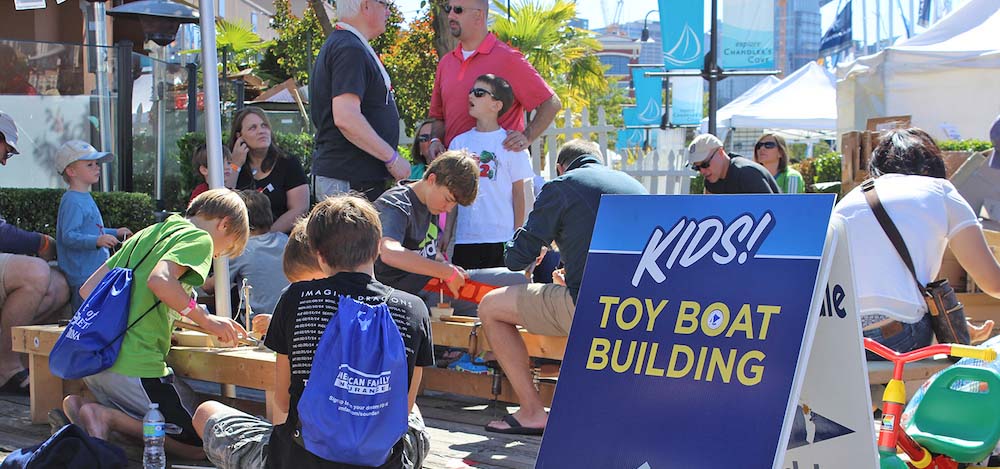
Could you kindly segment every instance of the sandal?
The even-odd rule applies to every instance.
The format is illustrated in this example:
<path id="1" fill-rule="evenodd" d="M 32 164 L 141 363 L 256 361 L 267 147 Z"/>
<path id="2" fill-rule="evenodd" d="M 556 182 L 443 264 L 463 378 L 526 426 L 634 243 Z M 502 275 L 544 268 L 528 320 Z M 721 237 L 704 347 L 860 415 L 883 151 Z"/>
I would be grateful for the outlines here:
<path id="1" fill-rule="evenodd" d="M 27 369 L 23 369 L 15 374 L 5 383 L 0 388 L 0 393 L 9 394 L 14 394 L 26 396 L 30 396 L 30 387 L 29 372 Z"/>

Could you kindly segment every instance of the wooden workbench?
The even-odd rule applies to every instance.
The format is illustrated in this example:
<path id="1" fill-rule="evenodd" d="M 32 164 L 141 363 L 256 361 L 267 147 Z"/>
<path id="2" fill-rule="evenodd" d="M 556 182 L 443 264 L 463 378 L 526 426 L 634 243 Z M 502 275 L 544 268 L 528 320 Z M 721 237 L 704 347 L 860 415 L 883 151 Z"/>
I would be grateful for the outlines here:
<path id="1" fill-rule="evenodd" d="M 223 348 L 192 346 L 173 346 L 166 360 L 177 376 L 222 384 L 229 384 L 264 391 L 267 417 L 273 417 L 275 358 L 274 352 L 249 347 Z M 78 380 L 65 381 L 51 374 L 48 365 L 48 357 L 63 328 L 52 325 L 13 327 L 13 351 L 29 355 L 31 395 L 31 416 L 34 423 L 46 422 L 48 410 L 61 406 L 62 399 L 68 394 L 80 392 L 85 386 Z M 422 383 L 423 389 L 487 398 L 492 398 L 492 376 L 466 373 L 426 367 Z M 432 325 L 435 344 L 466 348 L 473 344 L 481 351 L 489 350 L 489 345 L 480 328 L 468 323 L 433 321 Z M 522 331 L 531 356 L 561 360 L 565 351 L 566 337 L 539 336 Z M 504 377 L 498 399 L 507 402 L 518 402 L 509 384 Z M 538 386 L 547 405 L 551 400 L 555 385 L 551 382 L 541 382 Z"/>
<path id="2" fill-rule="evenodd" d="M 271 351 L 245 347 L 228 349 L 220 348 L 173 346 L 167 358 L 167 362 L 178 376 L 212 382 L 235 385 L 265 391 L 265 405 L 268 418 L 273 417 L 275 354 Z M 27 354 L 29 359 L 31 395 L 30 399 L 32 423 L 44 423 L 47 419 L 47 412 L 51 409 L 60 407 L 63 397 L 81 390 L 83 386 L 79 380 L 65 381 L 53 375 L 48 367 L 48 357 L 62 330 L 61 326 L 49 325 L 16 327 L 12 329 L 13 351 Z"/>

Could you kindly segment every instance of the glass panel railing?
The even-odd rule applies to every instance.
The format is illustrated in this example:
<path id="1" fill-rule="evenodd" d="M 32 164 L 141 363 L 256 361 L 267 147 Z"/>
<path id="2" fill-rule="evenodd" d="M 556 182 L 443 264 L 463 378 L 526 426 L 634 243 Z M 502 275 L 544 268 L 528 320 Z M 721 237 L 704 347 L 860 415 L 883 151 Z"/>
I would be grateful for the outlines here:
<path id="1" fill-rule="evenodd" d="M 13 117 L 18 129 L 18 149 L 20 155 L 12 159 L 0 174 L 0 186 L 50 188 L 66 187 L 55 167 L 55 153 L 64 142 L 75 139 L 87 141 L 99 150 L 114 151 L 114 109 L 117 92 L 112 83 L 111 73 L 116 56 L 114 48 L 31 41 L 0 40 L 0 63 L 10 64 L 0 68 L 0 109 Z M 111 184 L 114 179 L 110 165 L 101 184 Z"/>
<path id="2" fill-rule="evenodd" d="M 156 201 L 158 207 L 171 211 L 182 211 L 186 205 L 189 194 L 182 194 L 179 158 L 190 158 L 192 155 L 179 155 L 177 141 L 187 133 L 188 125 L 187 103 L 188 71 L 181 65 L 135 54 L 133 58 L 137 63 L 148 63 L 133 84 L 133 182 L 135 191 L 149 194 Z"/>

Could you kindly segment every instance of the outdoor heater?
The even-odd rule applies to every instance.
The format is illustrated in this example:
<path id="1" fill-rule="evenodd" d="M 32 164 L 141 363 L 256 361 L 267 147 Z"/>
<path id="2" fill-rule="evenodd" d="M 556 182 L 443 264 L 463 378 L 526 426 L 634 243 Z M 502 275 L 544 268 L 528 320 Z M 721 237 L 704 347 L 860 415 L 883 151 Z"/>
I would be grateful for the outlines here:
<path id="1" fill-rule="evenodd" d="M 121 5 L 107 11 L 107 15 L 120 18 L 138 20 L 142 27 L 146 39 L 154 42 L 160 46 L 166 46 L 174 40 L 180 24 L 199 22 L 199 15 L 198 11 L 188 6 L 166 0 L 140 0 Z"/>

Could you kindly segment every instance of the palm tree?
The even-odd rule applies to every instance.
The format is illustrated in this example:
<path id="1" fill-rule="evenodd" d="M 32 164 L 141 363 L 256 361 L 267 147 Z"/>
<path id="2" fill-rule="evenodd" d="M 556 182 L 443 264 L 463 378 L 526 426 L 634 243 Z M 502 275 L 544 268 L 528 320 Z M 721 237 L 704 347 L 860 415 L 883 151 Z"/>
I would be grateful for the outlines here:
<path id="1" fill-rule="evenodd" d="M 227 50 L 233 53 L 233 60 L 229 61 L 229 68 L 226 73 L 236 72 L 243 68 L 255 66 L 259 60 L 259 56 L 271 45 L 273 41 L 263 41 L 261 37 L 253 31 L 251 26 L 242 20 L 238 20 L 234 22 L 221 18 L 216 21 L 216 46 L 219 51 Z M 185 51 L 185 53 L 201 53 L 199 50 Z"/>
<path id="2" fill-rule="evenodd" d="M 609 86 L 604 74 L 606 69 L 593 53 L 603 48 L 590 31 L 570 26 L 569 22 L 576 17 L 576 4 L 566 0 L 522 0 L 511 5 L 509 20 L 506 13 L 507 5 L 506 0 L 492 0 L 495 7 L 491 12 L 494 22 L 492 28 L 497 37 L 521 51 L 532 65 L 557 93 L 565 108 L 578 112 L 599 98 L 608 94 Z"/>

